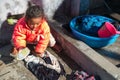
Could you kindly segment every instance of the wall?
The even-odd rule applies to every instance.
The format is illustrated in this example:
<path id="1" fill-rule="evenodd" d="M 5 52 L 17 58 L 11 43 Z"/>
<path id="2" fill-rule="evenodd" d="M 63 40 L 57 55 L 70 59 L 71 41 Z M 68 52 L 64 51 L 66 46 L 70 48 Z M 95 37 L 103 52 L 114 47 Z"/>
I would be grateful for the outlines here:
<path id="1" fill-rule="evenodd" d="M 20 14 L 25 12 L 28 6 L 28 1 L 26 0 L 0 0 L 0 26 L 3 22 L 4 21 L 5 21 L 7 17 L 8 13 L 15 14 Z"/>

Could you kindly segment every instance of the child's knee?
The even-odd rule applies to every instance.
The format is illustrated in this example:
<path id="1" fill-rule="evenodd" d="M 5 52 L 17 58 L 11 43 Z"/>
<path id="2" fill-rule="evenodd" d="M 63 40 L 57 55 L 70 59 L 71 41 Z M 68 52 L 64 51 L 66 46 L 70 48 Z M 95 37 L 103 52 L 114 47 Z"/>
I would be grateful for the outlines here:
<path id="1" fill-rule="evenodd" d="M 52 47 L 56 44 L 55 38 L 51 35 L 53 34 L 50 34 L 50 37 L 49 46 Z"/>
<path id="2" fill-rule="evenodd" d="M 50 40 L 49 42 L 49 46 L 52 47 L 56 44 L 56 41 L 54 40 Z"/>

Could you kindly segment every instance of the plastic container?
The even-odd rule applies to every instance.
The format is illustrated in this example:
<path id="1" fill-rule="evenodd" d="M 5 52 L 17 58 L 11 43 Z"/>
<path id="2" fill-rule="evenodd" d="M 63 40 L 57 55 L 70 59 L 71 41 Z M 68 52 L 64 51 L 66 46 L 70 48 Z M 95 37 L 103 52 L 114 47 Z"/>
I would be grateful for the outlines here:
<path id="1" fill-rule="evenodd" d="M 74 36 L 78 39 L 84 42 L 88 45 L 93 48 L 99 48 L 107 46 L 112 44 L 116 41 L 119 36 L 118 34 L 114 35 L 110 37 L 105 38 L 101 38 L 96 36 L 91 36 L 91 34 L 89 32 L 93 30 L 90 30 L 91 28 L 88 29 L 88 26 L 83 25 L 82 26 L 80 22 L 79 26 L 80 25 L 79 27 L 81 28 L 76 28 L 76 21 L 78 18 L 82 18 L 83 20 L 81 21 L 84 21 L 84 18 L 85 17 L 85 19 L 88 18 L 92 18 L 90 19 L 89 20 L 89 21 L 93 21 L 91 19 L 95 18 L 93 17 L 97 17 L 97 19 L 100 19 L 98 21 L 100 22 L 103 21 L 102 24 L 103 23 L 105 22 L 101 19 L 103 18 L 105 21 L 109 20 L 107 21 L 112 21 L 110 18 L 110 20 L 107 18 L 102 16 L 92 15 L 88 15 L 86 16 L 80 16 L 73 18 L 70 23 L 70 27 Z M 94 31 L 96 35 L 96 32 L 98 32 L 97 29 L 98 31 L 101 25 L 96 28 L 94 25 L 93 29 L 97 30 L 95 31 Z M 85 28 L 89 30 L 87 30 L 81 29 L 85 27 Z M 94 22 L 90 23 L 92 24 Z M 94 19 L 95 20 L 96 20 L 96 18 Z"/>
<path id="2" fill-rule="evenodd" d="M 108 37 L 112 36 L 116 34 L 120 34 L 120 31 L 117 31 L 115 27 L 114 28 L 114 24 L 113 26 L 110 22 L 105 22 L 105 23 L 98 31 L 98 36 L 102 38 Z"/>

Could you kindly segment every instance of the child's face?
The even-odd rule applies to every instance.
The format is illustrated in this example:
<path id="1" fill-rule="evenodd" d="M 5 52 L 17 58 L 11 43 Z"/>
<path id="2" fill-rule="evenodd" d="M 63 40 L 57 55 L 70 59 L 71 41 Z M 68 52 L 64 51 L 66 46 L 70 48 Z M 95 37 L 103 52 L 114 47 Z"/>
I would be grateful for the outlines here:
<path id="1" fill-rule="evenodd" d="M 36 18 L 31 18 L 31 19 L 27 21 L 28 26 L 32 29 L 36 28 L 37 27 L 41 24 L 42 18 L 40 17 Z"/>

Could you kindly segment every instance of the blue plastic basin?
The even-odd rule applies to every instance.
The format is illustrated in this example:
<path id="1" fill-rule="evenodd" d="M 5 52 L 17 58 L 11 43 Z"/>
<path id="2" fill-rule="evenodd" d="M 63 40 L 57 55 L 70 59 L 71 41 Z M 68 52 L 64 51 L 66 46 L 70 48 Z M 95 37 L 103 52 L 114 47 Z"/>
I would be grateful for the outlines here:
<path id="1" fill-rule="evenodd" d="M 116 41 L 119 36 L 118 34 L 114 35 L 110 37 L 104 38 L 97 37 L 96 33 L 97 35 L 97 30 L 101 27 L 102 23 L 103 23 L 108 20 L 110 22 L 115 21 L 106 17 L 95 15 L 87 15 L 85 16 L 80 17 L 82 16 L 80 16 L 73 18 L 70 23 L 70 27 L 74 36 L 78 39 L 84 42 L 88 45 L 93 48 L 99 48 L 107 46 L 112 44 Z M 92 22 L 92 18 L 93 16 L 94 20 L 97 20 L 100 18 L 100 20 L 98 21 L 99 23 L 101 19 L 102 22 L 101 23 L 101 25 L 92 27 L 94 26 L 91 25 L 84 25 L 83 27 L 83 22 L 78 25 L 80 26 L 76 28 L 76 21 L 78 18 L 82 18 L 82 21 L 85 21 L 86 18 L 89 18 L 89 22 L 90 20 L 93 24 L 93 22 L 95 23 L 96 21 L 95 22 L 93 21 Z M 94 32 L 93 34 L 91 29 L 90 31 L 90 29 L 94 28 L 92 29 L 94 29 L 93 32 Z M 103 22 L 102 18 L 105 19 Z M 90 36 L 93 35 L 95 36 Z"/>

